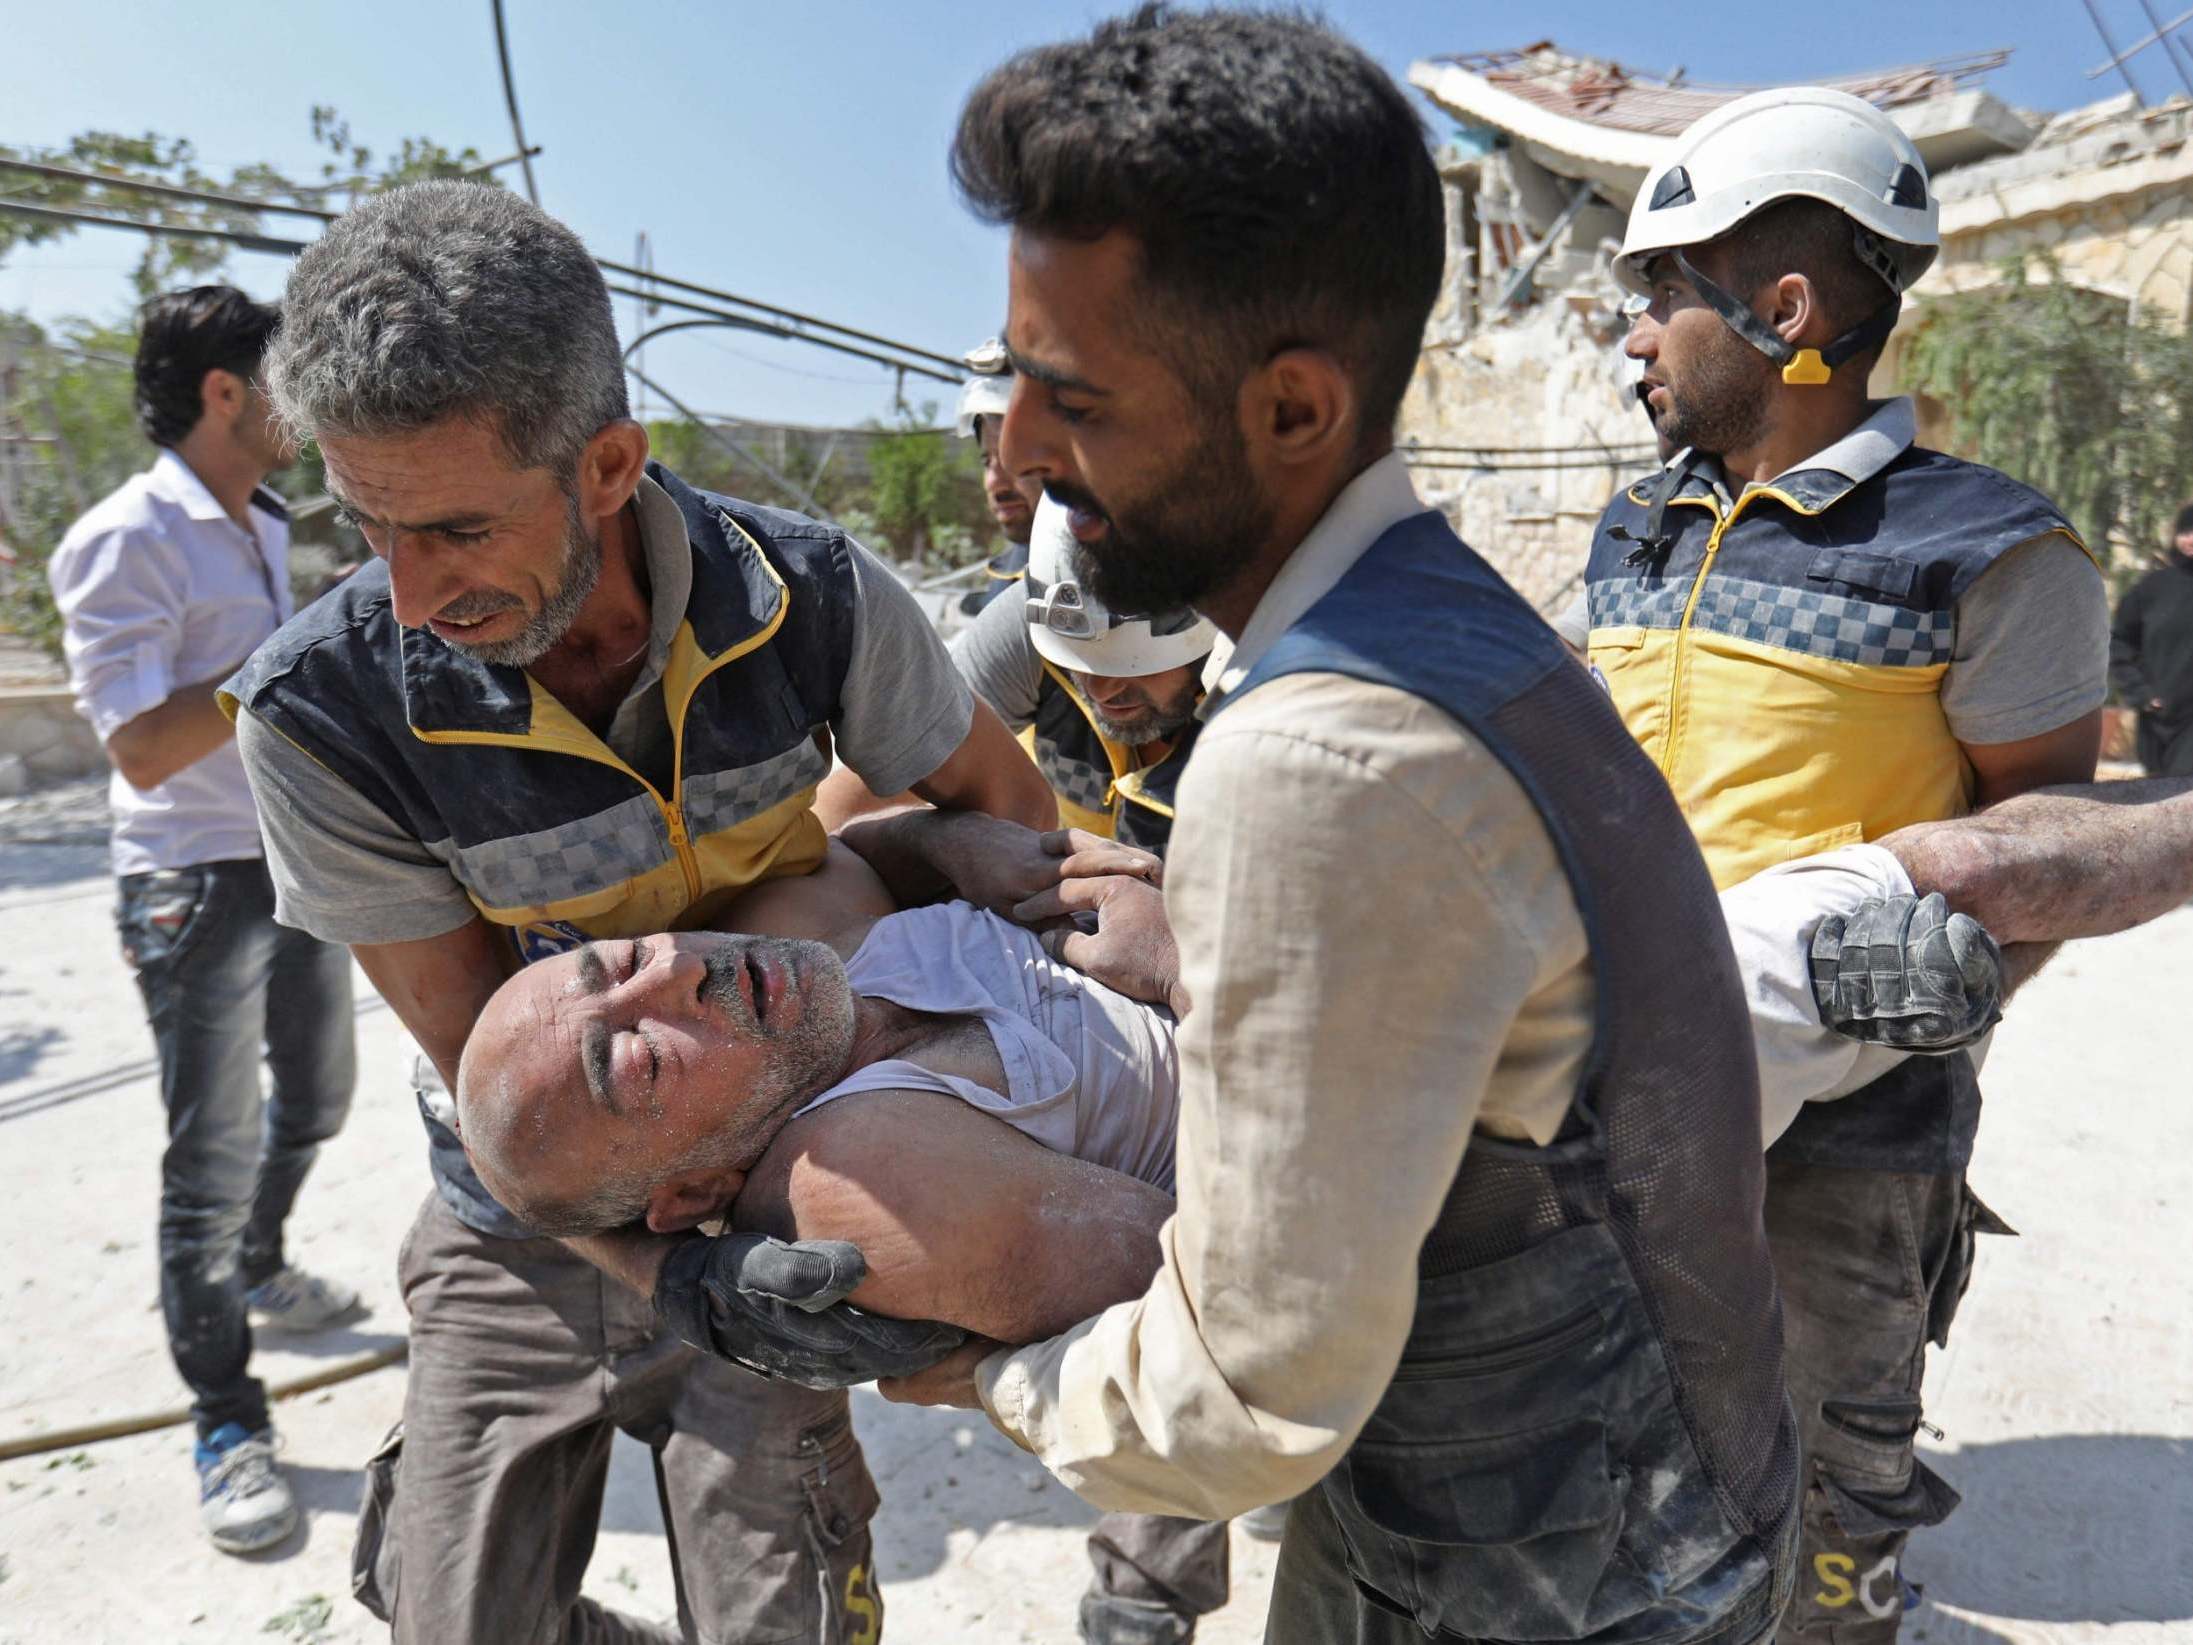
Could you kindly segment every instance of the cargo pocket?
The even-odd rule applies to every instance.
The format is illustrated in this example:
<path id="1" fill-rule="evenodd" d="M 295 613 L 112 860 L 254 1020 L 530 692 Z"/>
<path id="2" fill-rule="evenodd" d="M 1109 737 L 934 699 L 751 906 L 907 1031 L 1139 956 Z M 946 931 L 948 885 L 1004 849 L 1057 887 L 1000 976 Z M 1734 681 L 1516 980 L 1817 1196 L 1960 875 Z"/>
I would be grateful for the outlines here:
<path id="1" fill-rule="evenodd" d="M 1922 1412 L 1915 1398 L 1829 1399 L 1822 1401 L 1823 1426 L 1814 1469 L 1828 1509 L 1847 1537 L 1862 1538 L 1909 1531 L 1942 1522 L 1960 1503 L 1960 1494 L 1916 1456 L 1913 1446 Z"/>
<path id="2" fill-rule="evenodd" d="M 801 1433 L 797 1448 L 803 1463 L 801 1482 L 807 1501 L 801 1529 L 814 1569 L 821 1625 L 817 1637 L 831 1645 L 877 1645 L 882 1633 L 883 1601 L 874 1568 L 868 1526 L 881 1501 L 852 1429 L 849 1414 L 841 1414 L 830 1421 Z"/>
<path id="3" fill-rule="evenodd" d="M 392 1620 L 398 1588 L 398 1548 L 390 1522 L 404 1432 L 399 1420 L 364 1467 L 364 1486 L 352 1556 L 351 1589 L 354 1598 L 377 1619 L 387 1624 Z"/>
<path id="4" fill-rule="evenodd" d="M 1342 1462 L 1344 1488 L 1357 1530 L 1358 1579 L 1386 1599 L 1404 1606 L 1425 1629 L 1509 1638 L 1570 1637 L 1578 1629 L 1615 1553 L 1623 1521 L 1627 1474 L 1610 1467 L 1605 1425 L 1594 1415 L 1544 1427 L 1488 1437 L 1408 1444 L 1359 1442 Z"/>
<path id="5" fill-rule="evenodd" d="M 1952 1324 L 1971 1279 L 1977 1235 L 1983 1234 L 2015 1237 L 2017 1231 L 1985 1205 L 1967 1184 L 1963 1187 L 1957 1227 L 1941 1272 L 1928 1295 L 1927 1338 L 1937 1346 L 1946 1346 Z"/>

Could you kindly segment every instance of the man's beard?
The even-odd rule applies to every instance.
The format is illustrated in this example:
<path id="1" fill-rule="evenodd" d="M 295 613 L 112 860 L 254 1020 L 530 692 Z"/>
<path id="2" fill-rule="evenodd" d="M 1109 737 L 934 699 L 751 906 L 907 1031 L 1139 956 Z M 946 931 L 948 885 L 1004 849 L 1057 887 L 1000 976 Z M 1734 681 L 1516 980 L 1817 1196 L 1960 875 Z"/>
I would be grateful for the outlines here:
<path id="1" fill-rule="evenodd" d="M 1213 418 L 1197 445 L 1138 500 L 1118 502 L 1107 509 L 1088 490 L 1057 481 L 1045 488 L 1060 504 L 1104 517 L 1108 528 L 1099 540 L 1080 542 L 1080 560 L 1093 593 L 1116 614 L 1148 614 L 1195 606 L 1242 575 L 1268 545 L 1275 511 L 1248 467 L 1245 443 L 1230 416 Z"/>
<path id="2" fill-rule="evenodd" d="M 1773 389 L 1773 365 L 1732 331 L 1722 328 L 1718 339 L 1686 367 L 1683 383 L 1667 383 L 1668 409 L 1654 421 L 1657 433 L 1670 450 L 1689 448 L 1716 456 L 1753 446 L 1765 435 Z"/>
<path id="3" fill-rule="evenodd" d="M 451 646 L 491 666 L 528 668 L 563 639 L 600 580 L 602 545 L 583 517 L 575 494 L 567 493 L 563 552 L 556 585 L 519 633 L 507 639 L 477 643 L 449 640 Z M 523 605 L 514 595 L 484 592 L 461 597 L 437 615 L 468 622 Z"/>
<path id="4" fill-rule="evenodd" d="M 1091 700 L 1086 703 L 1090 714 L 1104 738 L 1123 746 L 1137 747 L 1174 735 L 1194 720 L 1197 700 L 1196 682 L 1191 678 L 1173 701 L 1153 704 L 1130 721 L 1115 721 Z"/>
<path id="5" fill-rule="evenodd" d="M 854 999 L 841 959 L 824 943 L 795 939 L 743 937 L 726 939 L 706 953 L 704 991 L 712 1003 L 735 1019 L 748 1011 L 741 982 L 749 952 L 771 959 L 788 981 L 795 978 L 799 1013 L 789 1025 L 763 1020 L 737 1032 L 766 1042 L 771 1048 L 766 1072 L 694 1152 L 708 1154 L 710 1164 L 742 1166 L 757 1158 L 795 1111 L 842 1077 L 854 1040 Z"/>

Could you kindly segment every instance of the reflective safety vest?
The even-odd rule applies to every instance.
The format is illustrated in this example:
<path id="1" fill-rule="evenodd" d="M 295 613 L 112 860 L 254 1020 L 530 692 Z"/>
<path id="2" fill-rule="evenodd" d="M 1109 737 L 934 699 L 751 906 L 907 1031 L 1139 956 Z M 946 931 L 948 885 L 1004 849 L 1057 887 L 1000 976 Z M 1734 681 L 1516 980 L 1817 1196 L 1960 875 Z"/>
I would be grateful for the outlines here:
<path id="1" fill-rule="evenodd" d="M 1519 781 L 1556 848 L 1590 939 L 1596 1001 L 1594 1042 L 1561 1132 L 1547 1147 L 1474 1135 L 1419 1257 L 1416 1314 L 1394 1378 L 1354 1444 L 1320 1486 L 1347 1537 L 1350 1573 L 1374 1601 L 1442 1637 L 1540 1641 L 1683 1640 L 1688 1645 L 1746 1645 L 1770 1631 L 1789 1594 L 1797 1494 L 1796 1437 L 1783 1386 L 1780 1311 L 1760 1215 L 1764 1179 L 1753 1039 L 1734 957 L 1707 871 L 1666 786 L 1595 687 L 1530 608 L 1432 512 L 1396 524 L 1251 670 L 1228 703 L 1287 673 L 1334 672 L 1407 691 L 1451 715 Z M 1416 893 L 1366 882 L 1367 899 Z"/>
<path id="2" fill-rule="evenodd" d="M 1691 473 L 1666 505 L 1660 544 L 1645 543 L 1657 475 L 1619 494 L 1602 515 L 1587 565 L 1591 663 L 1626 724 L 1668 779 L 1722 889 L 1781 862 L 1970 810 L 1974 778 L 1942 710 L 1939 690 L 1952 658 L 1956 601 L 2007 550 L 2052 532 L 2080 540 L 2049 499 L 1993 470 L 1912 446 L 1859 483 L 1829 468 L 1795 470 L 1723 504 L 1705 473 Z"/>
<path id="3" fill-rule="evenodd" d="M 657 463 L 647 469 L 680 509 L 693 550 L 693 588 L 663 675 L 664 706 L 675 747 L 672 781 L 660 789 L 631 767 L 524 670 L 485 664 L 393 618 L 385 563 L 373 562 L 278 633 L 232 682 L 232 697 L 373 803 L 448 866 L 485 920 L 506 932 L 523 960 L 589 939 L 706 926 L 725 903 L 756 881 L 817 867 L 827 842 L 810 800 L 830 761 L 817 736 L 835 718 L 852 647 L 856 589 L 847 538 L 832 526 L 689 488 Z"/>
<path id="4" fill-rule="evenodd" d="M 1046 660 L 1034 720 L 1018 735 L 1057 797 L 1061 824 L 1163 855 L 1169 843 L 1178 786 L 1201 724 L 1194 720 L 1175 734 L 1163 758 L 1143 766 L 1139 749 L 1107 739 L 1097 726 L 1094 711 L 1068 677 Z"/>
<path id="5" fill-rule="evenodd" d="M 1653 526 L 1658 474 L 1618 494 L 1601 517 L 1587 564 L 1590 666 L 1629 729 L 1667 779 L 1721 889 L 1776 864 L 1970 810 L 1975 779 L 1941 707 L 1940 688 L 1952 660 L 1957 600 L 2008 550 L 2057 533 L 2085 549 L 2065 517 L 2045 496 L 1993 470 L 1914 445 L 1862 481 L 1828 468 L 1798 469 L 1723 502 L 1705 472 L 1686 474 Z M 1912 1058 L 1862 1093 L 1806 1108 L 1776 1147 L 1781 1156 L 1892 1170 L 1960 1170 L 1968 1160 L 1980 1101 L 1969 1057 Z"/>

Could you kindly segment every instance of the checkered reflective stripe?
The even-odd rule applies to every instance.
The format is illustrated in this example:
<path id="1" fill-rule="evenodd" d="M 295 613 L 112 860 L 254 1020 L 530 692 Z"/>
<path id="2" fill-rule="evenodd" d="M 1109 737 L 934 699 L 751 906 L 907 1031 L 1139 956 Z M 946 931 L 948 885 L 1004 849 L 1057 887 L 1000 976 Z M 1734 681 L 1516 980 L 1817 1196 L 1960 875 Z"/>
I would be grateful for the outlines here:
<path id="1" fill-rule="evenodd" d="M 1087 811 L 1103 813 L 1110 809 L 1112 776 L 1109 766 L 1097 767 L 1065 751 L 1057 742 L 1038 733 L 1035 739 L 1036 762 L 1048 782 L 1060 796 Z"/>
<path id="2" fill-rule="evenodd" d="M 1689 583 L 1633 578 L 1592 583 L 1589 589 L 1589 620 L 1593 629 L 1634 626 L 1673 628 L 1680 623 L 1690 590 Z"/>
<path id="3" fill-rule="evenodd" d="M 664 820 L 652 797 L 642 794 L 594 815 L 542 831 L 487 841 L 457 852 L 455 872 L 483 905 L 493 908 L 537 907 L 586 895 L 637 877 L 672 859 L 673 851 Z"/>
<path id="4" fill-rule="evenodd" d="M 1708 575 L 1692 619 L 1694 626 L 1774 647 L 1871 667 L 1922 667 L 1950 661 L 1955 622 L 1952 611 L 1921 611 L 1817 590 L 1774 585 L 1743 578 Z"/>
<path id="5" fill-rule="evenodd" d="M 680 793 L 689 836 L 696 839 L 737 825 L 766 811 L 819 782 L 828 772 L 829 762 L 811 740 L 803 740 L 782 753 L 749 766 L 688 777 Z"/>
<path id="6" fill-rule="evenodd" d="M 1872 667 L 1919 667 L 1949 662 L 1955 638 L 1952 611 L 1921 611 L 1808 588 L 1796 588 L 1738 577 L 1708 574 L 1691 620 L 1694 627 L 1781 649 Z M 1680 625 L 1691 588 L 1688 582 L 1601 581 L 1589 589 L 1590 622 L 1594 629 L 1634 626 L 1671 629 Z"/>

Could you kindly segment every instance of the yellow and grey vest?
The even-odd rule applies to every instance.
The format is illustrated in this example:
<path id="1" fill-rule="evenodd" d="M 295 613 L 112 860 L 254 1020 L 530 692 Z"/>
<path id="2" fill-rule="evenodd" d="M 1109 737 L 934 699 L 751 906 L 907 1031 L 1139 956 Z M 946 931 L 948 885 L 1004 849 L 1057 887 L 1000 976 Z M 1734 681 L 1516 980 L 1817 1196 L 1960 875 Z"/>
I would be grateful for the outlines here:
<path id="1" fill-rule="evenodd" d="M 1193 721 L 1176 733 L 1164 758 L 1144 766 L 1138 749 L 1107 739 L 1096 725 L 1094 711 L 1065 675 L 1045 660 L 1035 716 L 1019 737 L 1057 797 L 1061 824 L 1163 855 L 1169 843 L 1177 788 L 1201 724 Z"/>
<path id="2" fill-rule="evenodd" d="M 1660 506 L 1661 475 L 1619 493 L 1601 517 L 1587 565 L 1590 665 L 1624 721 L 1668 781 L 1722 890 L 1776 864 L 1970 810 L 1974 776 L 1943 710 L 1939 692 L 1953 656 L 1956 602 L 2008 550 L 2054 532 L 2085 546 L 2048 498 L 1994 470 L 1911 446 L 1862 481 L 1828 468 L 1797 469 L 1724 502 L 1704 473 L 1684 473 Z M 1886 1169 L 1959 1170 L 1968 1156 L 1980 1100 L 1968 1057 L 1913 1058 L 1866 1091 L 1832 1104 L 1810 1104 L 1777 1148 L 1787 1155 Z"/>
<path id="3" fill-rule="evenodd" d="M 813 790 L 830 763 L 817 737 L 835 717 L 852 647 L 856 591 L 847 538 L 832 526 L 691 489 L 658 464 L 647 471 L 680 508 L 693 551 L 693 590 L 663 675 L 664 706 L 675 749 L 669 786 L 655 787 L 522 670 L 484 664 L 393 618 L 385 566 L 376 561 L 294 621 L 256 654 L 231 687 L 237 700 L 377 806 L 446 863 L 486 921 L 506 930 L 524 960 L 583 939 L 705 926 L 726 901 L 758 880 L 811 870 L 825 853 L 825 832 L 810 810 Z"/>
<path id="4" fill-rule="evenodd" d="M 1670 782 L 1722 890 L 1774 864 L 1969 810 L 1973 776 L 1942 710 L 1939 690 L 1953 654 L 1955 602 L 2007 550 L 2051 532 L 2080 540 L 2049 499 L 1993 470 L 1912 446 L 1863 482 L 1826 468 L 1793 471 L 1724 503 L 1704 474 L 1689 474 L 1668 500 L 1656 535 L 1649 523 L 1657 476 L 1617 496 L 1601 518 L 1587 567 L 1591 664 L 1625 722 Z"/>

